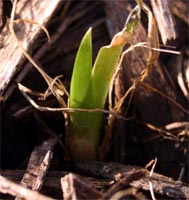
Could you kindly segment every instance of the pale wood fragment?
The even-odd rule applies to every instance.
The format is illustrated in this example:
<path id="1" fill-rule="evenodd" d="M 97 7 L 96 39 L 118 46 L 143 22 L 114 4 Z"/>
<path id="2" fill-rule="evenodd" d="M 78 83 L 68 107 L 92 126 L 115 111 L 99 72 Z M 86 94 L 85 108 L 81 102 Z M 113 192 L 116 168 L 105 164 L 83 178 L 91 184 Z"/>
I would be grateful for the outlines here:
<path id="1" fill-rule="evenodd" d="M 171 6 L 170 6 L 171 1 L 159 0 L 151 0 L 151 3 L 154 15 L 156 19 L 157 23 L 160 33 L 163 44 L 166 44 L 168 40 L 176 39 L 176 34 L 174 22 L 173 16 L 171 12 Z"/>
<path id="2" fill-rule="evenodd" d="M 31 189 L 35 191 L 39 191 L 41 188 L 43 184 L 44 178 L 46 174 L 50 164 L 50 162 L 52 158 L 52 151 L 55 144 L 57 142 L 56 139 L 49 139 L 48 141 L 44 141 L 41 145 L 36 147 L 33 151 L 30 158 L 27 169 L 21 181 L 21 185 L 27 188 Z M 16 198 L 16 200 L 20 200 L 20 198 Z"/>
<path id="3" fill-rule="evenodd" d="M 100 199 L 102 198 L 102 194 L 96 190 L 92 188 L 90 184 L 82 180 L 82 176 L 81 178 L 75 174 L 71 173 L 70 173 L 62 178 L 61 179 L 61 186 L 63 194 L 63 199 L 68 200 L 86 199 L 90 198 L 91 199 Z"/>
<path id="4" fill-rule="evenodd" d="M 9 194 L 13 196 L 17 196 L 26 200 L 54 200 L 54 199 L 38 193 L 38 192 L 27 189 L 7 179 L 0 175 L 0 192 L 4 193 L 5 194 Z"/>
<path id="5" fill-rule="evenodd" d="M 9 83 L 11 79 L 19 70 L 20 65 L 23 63 L 24 59 L 23 52 L 19 48 L 14 38 L 8 30 L 4 28 L 0 36 L 0 40 L 2 44 L 0 50 L 0 94 L 2 94 Z M 16 12 L 17 19 L 21 18 L 35 21 L 44 26 L 45 26 L 49 19 L 52 15 L 59 4 L 63 2 L 59 0 L 52 0 L 54 1 L 48 0 L 42 1 L 34 0 L 30 1 L 20 0 L 17 5 Z M 40 27 L 36 25 L 33 25 L 29 23 L 17 23 L 14 28 L 17 36 L 22 42 L 24 48 L 28 51 L 30 47 L 37 37 L 41 31 Z"/>

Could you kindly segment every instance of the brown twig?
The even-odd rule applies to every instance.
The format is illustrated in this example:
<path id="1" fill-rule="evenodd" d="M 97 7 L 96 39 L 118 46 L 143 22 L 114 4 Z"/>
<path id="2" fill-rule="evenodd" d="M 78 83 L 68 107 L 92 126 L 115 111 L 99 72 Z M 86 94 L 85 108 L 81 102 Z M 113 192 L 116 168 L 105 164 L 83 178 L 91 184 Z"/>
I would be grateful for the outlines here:
<path id="1" fill-rule="evenodd" d="M 26 200 L 55 200 L 55 199 L 48 197 L 39 193 L 35 191 L 30 190 L 11 181 L 7 179 L 0 175 L 0 191 L 5 194 L 9 194 L 13 196 L 16 196 L 22 199 L 22 198 Z"/>

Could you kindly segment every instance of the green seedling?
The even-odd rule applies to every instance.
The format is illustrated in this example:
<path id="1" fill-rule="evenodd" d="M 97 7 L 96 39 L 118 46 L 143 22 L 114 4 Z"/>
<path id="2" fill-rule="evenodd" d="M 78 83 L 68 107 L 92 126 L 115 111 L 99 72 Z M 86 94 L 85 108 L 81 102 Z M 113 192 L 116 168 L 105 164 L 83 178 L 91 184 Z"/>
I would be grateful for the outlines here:
<path id="1" fill-rule="evenodd" d="M 93 66 L 92 65 L 92 49 L 91 28 L 87 31 L 81 42 L 76 58 L 72 75 L 70 91 L 69 102 L 69 107 L 77 109 L 103 109 L 105 105 L 106 100 L 110 85 L 112 80 L 122 52 L 124 45 L 129 42 L 132 36 L 135 27 L 140 18 L 140 7 L 136 6 L 131 13 L 129 17 L 123 30 L 114 36 L 110 44 L 110 45 L 102 47 L 99 52 Z M 98 150 L 101 134 L 100 135 L 101 130 L 102 112 L 77 112 L 69 113 L 68 118 L 68 135 L 67 140 L 72 157 L 75 160 L 96 160 L 98 157 Z"/>
<path id="2" fill-rule="evenodd" d="M 46 74 L 34 61 L 28 54 L 16 36 L 13 27 L 14 17 L 12 17 L 10 30 L 15 37 L 19 46 L 27 58 L 40 73 L 44 78 L 48 85 L 48 89 L 44 97 L 45 97 L 50 93 L 54 95 L 60 104 L 61 108 L 56 108 L 42 107 L 36 104 L 26 93 L 33 93 L 31 90 L 23 86 L 19 82 L 18 86 L 21 91 L 28 101 L 36 108 L 42 111 L 59 111 L 63 112 L 66 120 L 67 130 L 66 144 L 73 160 L 97 160 L 99 156 L 98 155 L 99 148 L 101 144 L 101 150 L 105 143 L 107 146 L 106 137 L 102 138 L 101 131 L 102 118 L 103 112 L 107 112 L 104 108 L 107 96 L 120 60 L 122 53 L 124 46 L 132 41 L 133 32 L 137 24 L 140 20 L 140 15 L 141 9 L 147 13 L 149 22 L 148 33 L 149 48 L 151 48 L 147 62 L 147 67 L 141 73 L 141 75 L 138 80 L 134 82 L 132 90 L 136 87 L 138 83 L 146 77 L 150 69 L 152 64 L 158 57 L 158 53 L 152 49 L 158 48 L 158 36 L 155 22 L 152 13 L 141 0 L 137 0 L 138 5 L 132 10 L 122 31 L 121 31 L 114 36 L 110 44 L 101 48 L 93 65 L 92 62 L 92 48 L 91 27 L 86 33 L 81 42 L 74 65 L 70 88 L 70 96 L 67 92 L 64 86 L 58 78 L 53 79 Z M 66 93 L 69 99 L 68 105 L 62 97 Z M 107 113 L 112 114 L 112 110 Z M 125 98 L 125 94 L 124 96 L 121 100 Z M 14 8 L 12 12 L 14 14 Z"/>

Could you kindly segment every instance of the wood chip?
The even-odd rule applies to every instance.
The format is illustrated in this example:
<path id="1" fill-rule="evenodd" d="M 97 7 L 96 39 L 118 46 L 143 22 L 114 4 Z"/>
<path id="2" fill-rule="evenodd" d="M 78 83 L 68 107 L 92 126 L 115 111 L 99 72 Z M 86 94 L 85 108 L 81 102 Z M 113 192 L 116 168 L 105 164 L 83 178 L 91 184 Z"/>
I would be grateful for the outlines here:
<path id="1" fill-rule="evenodd" d="M 176 34 L 175 30 L 173 17 L 170 10 L 170 1 L 168 0 L 151 0 L 151 4 L 152 6 L 153 12 L 155 16 L 160 33 L 163 44 L 166 44 L 168 40 L 176 39 Z"/>
<path id="2" fill-rule="evenodd" d="M 100 199 L 102 198 L 102 194 L 96 190 L 94 189 L 80 178 L 76 175 L 72 173 L 67 174 L 69 175 L 64 176 L 61 180 L 61 185 L 63 193 L 63 198 L 66 200 L 87 199 Z"/>
<path id="3" fill-rule="evenodd" d="M 149 182 L 150 172 L 146 171 L 146 175 L 144 176 L 143 177 L 144 173 L 143 174 L 141 170 L 146 170 L 145 168 L 115 163 L 91 162 L 83 162 L 81 163 L 77 163 L 77 165 L 83 172 L 91 174 L 94 176 L 100 176 L 104 178 L 109 178 L 115 180 L 116 180 L 116 176 L 119 172 L 119 177 L 138 177 L 142 176 L 141 177 L 140 179 L 131 181 L 126 181 L 130 184 L 129 185 L 136 188 L 145 190 L 149 191 Z M 153 187 L 153 189 L 154 193 L 164 195 L 167 197 L 169 197 L 181 199 L 186 199 L 189 195 L 189 186 L 179 181 L 176 181 L 168 177 L 161 175 L 157 173 L 153 173 L 153 174 L 150 180 L 151 180 Z M 123 179 L 123 183 L 126 179 L 127 178 Z"/>
<path id="4" fill-rule="evenodd" d="M 50 164 L 50 160 L 52 159 L 52 150 L 54 146 L 57 141 L 54 139 L 50 139 L 47 141 L 43 142 L 43 144 L 35 148 L 31 155 L 28 165 L 27 169 L 21 181 L 21 185 L 25 187 L 33 190 L 36 191 L 40 190 L 43 184 L 43 181 Z M 16 200 L 20 200 L 20 198 L 16 198 Z"/>
<path id="5" fill-rule="evenodd" d="M 11 79 L 19 69 L 20 64 L 23 62 L 23 52 L 19 49 L 17 44 L 14 38 L 11 33 L 3 29 L 7 33 L 2 32 L 0 36 L 0 41 L 3 40 L 3 48 L 0 49 L 0 94 L 2 94 L 6 87 L 9 83 Z M 55 10 L 62 1 L 58 0 L 52 0 L 54 1 L 49 0 L 43 1 L 34 0 L 30 1 L 20 0 L 17 5 L 16 11 L 16 15 L 20 18 L 25 19 L 32 20 L 37 22 L 44 26 L 52 15 Z M 29 23 L 19 23 L 15 25 L 15 29 L 17 37 L 21 40 L 23 45 L 26 50 L 28 50 L 37 37 L 41 31 L 40 27 Z"/>
<path id="6" fill-rule="evenodd" d="M 30 190 L 11 181 L 10 181 L 2 176 L 0 174 L 0 191 L 5 194 L 9 194 L 13 196 L 17 196 L 22 199 L 22 198 L 26 200 L 53 200 L 55 199 L 39 194 L 38 192 Z"/>

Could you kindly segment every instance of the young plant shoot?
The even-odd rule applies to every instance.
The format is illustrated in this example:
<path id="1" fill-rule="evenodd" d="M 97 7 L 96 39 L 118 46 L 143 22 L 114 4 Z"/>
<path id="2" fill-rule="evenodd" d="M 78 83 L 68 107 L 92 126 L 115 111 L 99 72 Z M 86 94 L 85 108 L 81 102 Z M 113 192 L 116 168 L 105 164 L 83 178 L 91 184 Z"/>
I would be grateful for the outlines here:
<path id="1" fill-rule="evenodd" d="M 102 47 L 99 52 L 93 66 L 92 65 L 92 49 L 91 28 L 87 31 L 81 42 L 80 46 L 77 53 L 72 76 L 70 89 L 69 104 L 69 108 L 82 109 L 88 109 L 91 111 L 81 112 L 77 112 L 69 113 L 68 118 L 68 122 L 67 143 L 72 156 L 73 160 L 94 160 L 98 159 L 98 152 L 99 144 L 101 136 L 101 130 L 102 112 L 92 112 L 91 109 L 104 109 L 105 104 L 110 85 L 113 77 L 122 52 L 124 45 L 128 43 L 131 38 L 133 31 L 137 24 L 140 19 L 140 6 L 136 6 L 132 11 L 128 18 L 125 26 L 122 31 L 115 35 L 111 41 L 110 45 Z"/>

